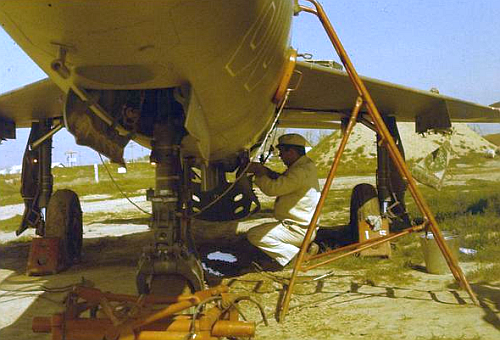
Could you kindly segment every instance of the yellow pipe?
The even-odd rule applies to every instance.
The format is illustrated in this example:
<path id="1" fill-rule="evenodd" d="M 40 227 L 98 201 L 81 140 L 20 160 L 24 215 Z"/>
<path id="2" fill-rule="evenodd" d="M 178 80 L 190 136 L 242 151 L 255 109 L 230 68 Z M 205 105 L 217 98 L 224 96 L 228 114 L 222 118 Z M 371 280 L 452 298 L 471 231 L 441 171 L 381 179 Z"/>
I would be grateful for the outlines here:
<path id="1" fill-rule="evenodd" d="M 284 298 L 283 307 L 279 317 L 279 322 L 283 321 L 286 314 L 287 314 L 292 293 L 299 269 L 301 263 L 302 263 L 311 239 L 311 237 L 315 229 L 323 206 L 334 178 L 348 139 L 356 122 L 358 114 L 363 104 L 363 100 L 359 97 L 358 97 L 347 127 L 340 144 L 333 163 L 322 191 L 320 199 L 317 205 L 313 216 L 305 236 L 295 263 L 291 278 Z"/>
<path id="2" fill-rule="evenodd" d="M 315 0 L 306 0 L 315 6 L 315 9 L 304 6 L 300 6 L 300 10 L 310 13 L 315 14 L 321 22 L 360 97 L 366 105 L 369 113 L 378 132 L 380 133 L 392 159 L 396 164 L 399 171 L 402 177 L 407 179 L 410 191 L 419 209 L 427 218 L 436 241 L 442 252 L 448 265 L 456 280 L 466 289 L 474 304 L 479 305 L 478 301 L 462 271 L 446 243 L 434 217 L 423 197 L 418 189 L 414 180 L 391 135 L 382 119 L 380 114 L 371 96 L 356 71 L 341 42 L 321 5 Z M 284 300 L 279 320 L 283 321 L 288 311 L 290 301 L 298 270 L 304 256 L 307 243 L 312 235 L 311 226 L 313 226 L 314 216 L 299 253 Z M 337 169 L 334 161 L 329 175 Z M 330 187 L 325 184 L 325 188 Z"/>
<path id="3" fill-rule="evenodd" d="M 381 237 L 375 239 L 369 240 L 371 242 L 356 243 L 358 244 L 353 245 L 358 248 L 336 256 L 322 262 L 306 267 L 302 268 L 302 271 L 308 271 L 329 263 L 344 257 L 358 253 L 364 250 L 395 239 L 405 235 L 423 230 L 423 225 L 419 225 L 404 230 L 398 233 Z M 339 251 L 348 250 L 344 248 L 352 249 L 348 246 L 340 249 L 334 249 Z"/>
<path id="4" fill-rule="evenodd" d="M 478 301 L 462 271 L 447 245 L 439 228 L 436 220 L 422 195 L 418 189 L 414 180 L 404 160 L 400 154 L 395 143 L 371 97 L 356 71 L 326 15 L 321 5 L 316 0 L 306 0 L 315 5 L 317 14 L 344 65 L 352 81 L 358 92 L 366 103 L 370 115 L 378 130 L 385 140 L 388 149 L 392 159 L 396 162 L 398 170 L 403 177 L 407 179 L 411 193 L 417 205 L 422 213 L 427 217 L 436 241 L 442 252 L 454 277 L 468 292 L 474 304 L 479 305 Z"/>

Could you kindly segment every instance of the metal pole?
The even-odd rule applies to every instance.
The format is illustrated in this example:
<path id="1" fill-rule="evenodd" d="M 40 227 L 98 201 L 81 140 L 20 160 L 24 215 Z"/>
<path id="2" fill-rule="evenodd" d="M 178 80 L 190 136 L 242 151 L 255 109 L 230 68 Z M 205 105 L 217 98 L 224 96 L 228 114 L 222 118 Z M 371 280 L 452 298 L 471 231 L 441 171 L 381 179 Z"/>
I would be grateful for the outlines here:
<path id="1" fill-rule="evenodd" d="M 95 183 L 99 183 L 99 177 L 98 164 L 94 164 L 94 175 Z"/>
<path id="2" fill-rule="evenodd" d="M 327 17 L 327 16 L 320 4 L 314 0 L 307 0 L 315 5 L 317 10 L 317 14 L 326 30 L 328 35 L 341 59 L 351 79 L 359 94 L 366 103 L 370 115 L 374 123 L 382 137 L 382 141 L 386 146 L 401 175 L 407 179 L 411 193 L 419 209 L 426 217 L 430 223 L 430 227 L 435 237 L 436 242 L 441 250 L 448 265 L 455 278 L 468 292 L 471 298 L 476 305 L 480 305 L 456 260 L 452 254 L 440 231 L 436 220 L 426 202 L 417 187 L 416 183 L 411 174 L 397 148 L 394 141 L 380 115 L 371 96 L 361 80 Z"/>
<path id="3" fill-rule="evenodd" d="M 358 243 L 354 245 L 355 249 L 342 254 L 338 255 L 327 260 L 301 269 L 305 272 L 332 262 L 341 258 L 351 255 L 355 254 L 364 250 L 392 240 L 393 240 L 411 233 L 420 231 L 424 229 L 424 225 L 419 225 L 404 230 L 398 233 L 381 237 L 374 239 L 370 240 L 371 242 Z M 354 248 L 349 246 L 342 248 L 338 249 L 338 251 L 347 250 L 346 248 Z"/>
<path id="4" fill-rule="evenodd" d="M 318 17 L 331 41 L 359 95 L 365 103 L 371 118 L 377 129 L 382 137 L 382 141 L 388 149 L 391 157 L 396 164 L 401 175 L 408 180 L 410 191 L 420 211 L 425 215 L 428 220 L 436 241 L 447 262 L 449 267 L 455 278 L 467 291 L 474 304 L 479 305 L 478 301 L 462 271 L 446 243 L 438 227 L 437 222 L 420 192 L 396 145 L 380 115 L 368 91 L 361 80 L 341 43 L 341 42 L 321 5 L 315 0 L 306 0 L 315 6 L 316 10 L 305 6 L 300 6 L 301 10 L 314 14 Z M 288 311 L 289 304 L 293 287 L 295 283 L 298 267 L 302 261 L 305 251 L 303 244 L 288 287 L 280 316 L 280 321 L 284 320 L 284 317 Z M 304 242 L 308 240 L 309 229 Z"/>
<path id="5" fill-rule="evenodd" d="M 54 127 L 43 136 L 29 145 L 31 150 L 35 150 L 37 148 L 44 142 L 49 138 L 51 137 L 65 126 L 61 123 Z"/>
<path id="6" fill-rule="evenodd" d="M 381 236 L 376 238 L 371 238 L 361 242 L 353 243 L 349 244 L 345 246 L 328 251 L 327 252 L 319 253 L 313 256 L 307 258 L 306 261 L 310 261 L 317 260 L 321 258 L 325 257 L 344 251 L 346 251 L 367 245 L 373 246 L 374 242 L 388 237 L 394 235 L 400 235 L 402 232 L 397 233 L 385 236 Z M 421 231 L 426 226 L 425 222 L 419 225 L 411 227 L 402 231 L 403 232 L 407 230 L 411 230 L 412 232 L 419 231 L 415 228 L 420 228 Z"/>
<path id="7" fill-rule="evenodd" d="M 354 126 L 359 112 L 363 104 L 361 97 L 358 97 L 345 132 L 342 139 L 332 165 L 325 184 L 322 191 L 320 199 L 316 207 L 314 214 L 310 223 L 299 252 L 297 258 L 292 274 L 284 299 L 281 312 L 279 316 L 279 321 L 282 322 L 288 311 L 291 297 L 299 269 L 303 261 L 313 233 L 316 228 L 317 222 L 323 206 L 336 173 L 341 157 Z"/>

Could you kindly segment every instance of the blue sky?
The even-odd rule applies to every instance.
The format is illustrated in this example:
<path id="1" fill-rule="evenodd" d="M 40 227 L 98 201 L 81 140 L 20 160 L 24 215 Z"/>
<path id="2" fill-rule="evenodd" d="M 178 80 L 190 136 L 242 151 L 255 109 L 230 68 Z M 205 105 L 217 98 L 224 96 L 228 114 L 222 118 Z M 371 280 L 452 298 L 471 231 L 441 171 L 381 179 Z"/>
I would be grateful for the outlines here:
<path id="1" fill-rule="evenodd" d="M 384 1 L 322 0 L 323 5 L 359 73 L 370 77 L 425 90 L 435 87 L 443 94 L 483 104 L 489 104 L 500 101 L 500 35 L 498 31 L 500 20 L 500 2 L 492 0 L 420 0 L 388 0 Z M 4 31 L 0 29 L 0 94 L 45 77 L 44 73 L 23 53 Z M 292 45 L 303 53 L 312 53 L 315 59 L 337 59 L 334 51 L 316 18 L 309 14 L 303 13 L 294 19 Z M 4 142 L 0 147 L 0 168 L 22 163 L 19 150 L 24 149 L 27 133 L 19 130 L 17 140 Z M 61 143 L 65 147 L 54 150 L 54 161 L 65 161 L 64 153 L 69 148 L 80 152 L 82 158 L 89 162 L 98 161 L 94 151 L 69 144 L 70 137 L 64 132 L 59 132 L 55 139 L 56 146 Z M 144 151 L 141 147 L 134 147 L 135 156 Z M 130 150 L 126 150 L 126 157 L 130 157 Z M 483 125 L 483 130 L 488 131 Z"/>
<path id="2" fill-rule="evenodd" d="M 489 104 L 500 101 L 500 35 L 498 31 L 500 26 L 500 2 L 492 0 L 415 0 L 355 1 L 323 0 L 327 13 L 359 73 L 367 76 L 426 90 L 435 86 L 444 94 L 484 104 Z M 294 34 L 294 46 L 304 51 L 311 51 L 317 58 L 329 58 L 335 52 L 326 45 L 327 38 L 314 17 L 304 13 L 295 21 Z"/>

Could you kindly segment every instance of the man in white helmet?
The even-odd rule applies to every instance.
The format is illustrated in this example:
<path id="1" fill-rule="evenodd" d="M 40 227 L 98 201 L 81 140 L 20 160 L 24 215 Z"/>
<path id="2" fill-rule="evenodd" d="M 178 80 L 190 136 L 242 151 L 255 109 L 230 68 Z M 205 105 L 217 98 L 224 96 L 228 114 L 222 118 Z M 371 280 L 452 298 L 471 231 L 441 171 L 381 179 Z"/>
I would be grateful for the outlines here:
<path id="1" fill-rule="evenodd" d="M 257 247 L 274 260 L 282 267 L 286 266 L 298 253 L 320 197 L 319 186 L 316 167 L 313 161 L 305 155 L 305 148 L 308 144 L 307 140 L 299 134 L 285 134 L 278 138 L 279 157 L 288 168 L 282 175 L 277 173 L 259 163 L 251 163 L 247 171 L 256 174 L 255 184 L 268 196 L 276 196 L 274 207 L 274 216 L 277 221 L 256 226 L 248 231 L 247 238 L 251 244 Z M 318 248 L 316 244 L 311 244 L 309 252 L 316 253 Z"/>

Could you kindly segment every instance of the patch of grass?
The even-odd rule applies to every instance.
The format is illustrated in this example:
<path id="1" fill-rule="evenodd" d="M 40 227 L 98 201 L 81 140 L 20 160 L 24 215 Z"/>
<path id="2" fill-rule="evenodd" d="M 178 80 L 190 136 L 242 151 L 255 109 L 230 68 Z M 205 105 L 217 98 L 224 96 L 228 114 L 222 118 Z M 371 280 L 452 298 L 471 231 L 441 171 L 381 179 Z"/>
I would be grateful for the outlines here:
<path id="1" fill-rule="evenodd" d="M 475 262 L 480 264 L 480 268 L 470 274 L 470 279 L 476 281 L 484 281 L 488 282 L 497 281 L 500 276 L 500 193 L 500 183 L 491 181 L 471 180 L 466 186 L 448 187 L 441 192 L 430 191 L 426 188 L 421 189 L 435 215 L 441 230 L 450 231 L 459 235 L 461 247 L 473 249 L 478 252 L 474 256 L 459 254 L 459 262 Z M 412 216 L 419 215 L 412 204 Z"/>
<path id="2" fill-rule="evenodd" d="M 0 230 L 6 232 L 11 232 L 17 230 L 19 227 L 22 219 L 22 215 L 17 215 L 13 217 L 8 219 L 2 220 L 0 220 Z"/>
<path id="3" fill-rule="evenodd" d="M 54 191 L 59 189 L 68 188 L 76 192 L 80 197 L 89 195 L 110 194 L 112 198 L 121 198 L 122 195 L 107 173 L 102 163 L 98 168 L 99 174 L 99 184 L 94 181 L 94 168 L 92 165 L 67 168 L 54 168 L 52 172 L 54 179 Z M 145 188 L 154 187 L 154 180 L 155 168 L 148 163 L 129 163 L 127 166 L 127 173 L 123 174 L 117 174 L 118 165 L 114 164 L 106 164 L 113 178 L 116 183 L 126 195 L 133 196 Z M 0 177 L 0 206 L 22 203 L 23 201 L 20 194 L 20 175 L 6 175 Z"/>
<path id="4" fill-rule="evenodd" d="M 475 152 L 470 152 L 465 155 L 461 156 L 458 158 L 454 158 L 450 160 L 449 165 L 452 167 L 457 167 L 457 165 L 469 165 L 478 166 L 483 164 L 488 161 L 488 157 L 487 159 L 484 154 L 479 153 Z"/>
<path id="5" fill-rule="evenodd" d="M 137 192 L 146 188 L 154 186 L 154 178 L 155 168 L 148 163 L 131 163 L 127 165 L 127 174 L 117 174 L 118 165 L 114 164 L 105 164 L 110 172 L 113 179 L 112 181 L 103 165 L 99 165 L 99 183 L 95 183 L 94 178 L 94 170 L 93 166 L 87 166 L 68 168 L 58 168 L 53 170 L 54 180 L 54 190 L 65 188 L 69 188 L 77 193 L 80 197 L 89 195 L 106 194 L 110 194 L 114 198 L 123 197 L 114 182 L 118 185 L 123 192 L 128 195 L 137 195 Z"/>
<path id="6" fill-rule="evenodd" d="M 22 203 L 23 201 L 20 194 L 20 175 L 0 175 L 0 206 L 6 205 Z"/>
<path id="7" fill-rule="evenodd" d="M 350 203 L 351 190 L 348 189 L 344 190 L 330 190 L 324 204 L 323 212 L 327 213 L 338 209 L 344 207 L 349 207 Z"/>
<path id="8" fill-rule="evenodd" d="M 361 157 L 356 157 L 356 155 L 349 157 L 347 157 L 344 155 L 341 160 L 337 169 L 336 176 L 352 176 L 361 175 L 374 174 L 376 169 L 377 163 L 376 159 Z M 318 170 L 318 178 L 325 178 L 327 177 L 333 163 L 333 158 L 327 161 L 326 163 L 322 162 L 316 162 Z"/>
<path id="9" fill-rule="evenodd" d="M 498 146 L 500 146 L 500 133 L 496 133 L 498 134 L 491 134 L 484 136 L 485 139 L 494 144 Z"/>
<path id="10" fill-rule="evenodd" d="M 465 261 L 497 262 L 500 257 L 500 214 L 490 212 L 474 215 L 469 213 L 462 216 L 454 216 L 444 220 L 440 223 L 442 230 L 450 230 L 456 233 L 460 236 L 460 243 L 462 247 L 473 249 L 478 251 L 477 255 L 472 257 L 463 255 L 460 260 Z"/>
<path id="11" fill-rule="evenodd" d="M 467 274 L 467 276 L 470 281 L 480 283 L 496 283 L 500 282 L 500 263 L 496 263 L 492 264 L 482 264 L 475 270 Z"/>
<path id="12" fill-rule="evenodd" d="M 359 146 L 358 148 L 354 150 L 354 154 L 361 155 L 362 155 L 364 150 L 364 146 Z"/>
<path id="13" fill-rule="evenodd" d="M 475 281 L 482 280 L 488 282 L 497 281 L 500 276 L 500 229 L 500 183 L 487 181 L 473 180 L 472 185 L 448 187 L 440 193 L 428 188 L 422 188 L 423 193 L 436 217 L 441 230 L 457 233 L 460 237 L 460 247 L 469 248 L 479 251 L 475 256 L 460 254 L 459 262 L 480 262 L 480 268 L 470 276 Z M 408 235 L 397 240 L 390 260 L 350 256 L 327 265 L 331 268 L 336 268 L 355 272 L 357 279 L 379 282 L 383 281 L 398 284 L 410 283 L 416 279 L 410 274 L 415 266 L 424 262 L 423 255 L 417 235 Z M 323 213 L 332 212 L 340 206 L 349 206 L 350 190 L 341 191 L 329 194 Z M 413 217 L 422 215 L 416 210 L 412 199 L 408 196 L 407 201 L 410 207 L 410 213 Z M 339 194 L 342 198 L 338 204 L 335 198 Z M 324 220 L 321 220 L 322 225 L 327 225 Z"/>
<path id="14" fill-rule="evenodd" d="M 485 212 L 486 208 L 500 213 L 500 183 L 491 181 L 471 180 L 471 185 L 463 186 L 449 186 L 439 192 L 427 187 L 419 187 L 422 193 L 438 220 L 440 222 L 447 218 L 463 215 L 467 213 L 481 212 Z M 408 192 L 407 202 L 409 211 L 412 216 L 417 216 L 421 213 L 416 209 L 414 202 Z"/>
<path id="15" fill-rule="evenodd" d="M 415 282 L 415 277 L 412 275 L 409 267 L 391 263 L 388 265 L 382 265 L 370 266 L 363 275 L 364 279 L 377 285 L 384 283 L 389 283 L 395 285 L 407 285 Z"/>
<path id="16" fill-rule="evenodd" d="M 481 340 L 481 337 L 477 336 L 470 337 L 466 336 L 455 337 L 439 336 L 434 335 L 431 337 L 418 337 L 415 339 L 420 340 L 463 340 Z"/>
<path id="17" fill-rule="evenodd" d="M 330 135 L 329 135 L 321 140 L 316 146 L 308 152 L 308 155 L 311 159 L 316 160 L 326 154 L 330 153 L 332 150 L 333 145 L 336 141 L 341 139 L 341 132 L 337 131 Z"/>
<path id="18" fill-rule="evenodd" d="M 363 156 L 365 146 L 360 146 L 354 150 L 347 149 L 343 154 L 336 174 L 340 176 L 364 175 L 375 173 L 377 163 L 376 158 L 368 158 Z M 335 131 L 334 133 L 322 139 L 313 149 L 309 151 L 307 155 L 315 162 L 318 169 L 318 174 L 320 178 L 326 178 L 330 170 L 333 160 L 338 148 L 336 145 L 337 141 L 342 138 L 340 131 Z"/>

